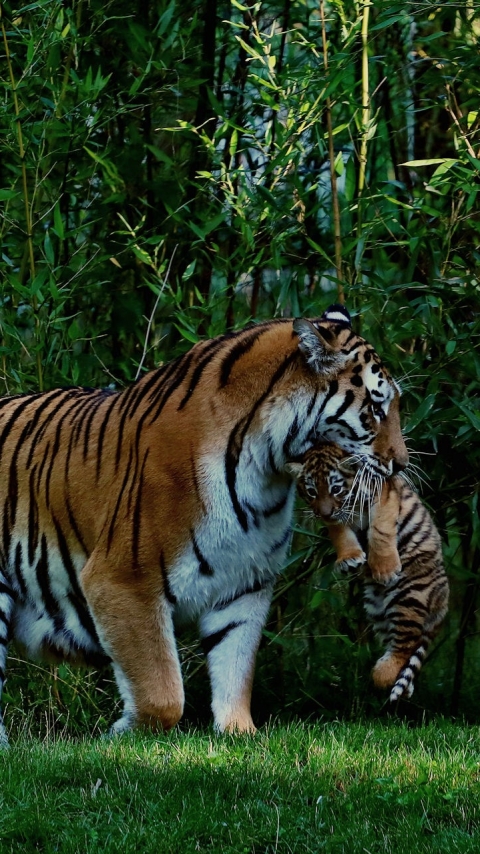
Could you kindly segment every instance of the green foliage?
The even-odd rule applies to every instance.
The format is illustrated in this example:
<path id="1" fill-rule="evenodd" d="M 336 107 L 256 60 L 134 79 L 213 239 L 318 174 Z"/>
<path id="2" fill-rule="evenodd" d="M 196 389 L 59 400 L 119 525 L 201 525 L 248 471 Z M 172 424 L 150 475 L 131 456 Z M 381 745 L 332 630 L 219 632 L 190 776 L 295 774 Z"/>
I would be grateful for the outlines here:
<path id="1" fill-rule="evenodd" d="M 2 256 L 0 260 L 0 353 L 3 390 L 10 393 L 73 383 L 92 385 L 129 382 L 139 371 L 173 358 L 197 340 L 256 319 L 282 314 L 318 314 L 343 291 L 358 329 L 373 342 L 404 388 L 404 424 L 425 483 L 423 493 L 439 521 L 452 588 L 452 609 L 444 637 L 421 678 L 411 714 L 435 707 L 476 717 L 480 675 L 476 608 L 480 562 L 479 482 L 480 478 L 479 231 L 479 10 L 472 3 L 375 3 L 366 22 L 363 2 L 335 0 L 325 6 L 325 31 L 317 2 L 235 2 L 151 0 L 135 9 L 124 1 L 40 0 L 17 10 L 10 0 L 2 6 L 3 39 L 0 186 Z M 262 653 L 258 694 L 266 711 L 355 714 L 361 709 L 377 713 L 382 701 L 372 698 L 367 675 L 374 654 L 355 588 L 332 582 L 330 549 L 317 525 L 299 515 L 292 560 L 280 585 Z M 196 647 L 186 653 L 187 687 L 196 698 Z M 77 682 L 57 684 L 60 706 L 69 706 Z M 336 187 L 331 188 L 328 143 L 334 146 Z M 340 234 L 341 280 L 336 262 L 335 227 Z M 92 700 L 90 724 L 104 713 Z M 18 674 L 15 683 L 27 697 L 26 684 Z M 366 155 L 361 178 L 359 156 Z"/>

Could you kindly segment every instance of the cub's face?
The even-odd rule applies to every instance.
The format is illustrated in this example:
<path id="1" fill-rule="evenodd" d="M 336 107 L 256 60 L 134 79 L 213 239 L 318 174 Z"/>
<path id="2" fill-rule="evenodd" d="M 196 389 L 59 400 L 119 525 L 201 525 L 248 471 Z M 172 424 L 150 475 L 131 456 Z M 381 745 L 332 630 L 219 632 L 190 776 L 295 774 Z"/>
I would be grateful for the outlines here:
<path id="1" fill-rule="evenodd" d="M 356 473 L 344 462 L 345 455 L 338 446 L 328 445 L 320 449 L 315 448 L 306 453 L 303 462 L 292 462 L 287 464 L 287 470 L 297 482 L 298 490 L 301 496 L 311 508 L 316 516 L 320 517 L 325 521 L 346 522 L 349 515 L 352 493 Z"/>

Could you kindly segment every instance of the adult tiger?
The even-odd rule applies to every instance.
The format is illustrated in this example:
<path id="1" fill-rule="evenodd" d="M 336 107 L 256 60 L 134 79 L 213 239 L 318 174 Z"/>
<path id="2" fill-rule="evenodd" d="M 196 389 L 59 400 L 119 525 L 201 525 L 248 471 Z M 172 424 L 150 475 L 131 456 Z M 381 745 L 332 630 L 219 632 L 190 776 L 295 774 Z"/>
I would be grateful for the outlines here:
<path id="1" fill-rule="evenodd" d="M 406 464 L 409 457 L 400 431 L 397 388 L 371 346 L 352 331 L 348 311 L 333 305 L 319 320 L 273 320 L 194 345 L 190 351 L 121 392 L 72 388 L 0 400 L 0 499 L 4 517 L 0 538 L 0 681 L 3 688 L 8 637 L 13 636 L 31 656 L 84 663 L 110 659 L 124 705 L 123 714 L 111 729 L 115 734 L 140 723 L 170 728 L 183 713 L 183 687 L 174 634 L 174 619 L 198 619 L 209 668 L 215 724 L 219 730 L 253 731 L 250 702 L 255 656 L 272 595 L 273 584 L 282 567 L 289 544 L 295 485 L 284 463 L 302 454 L 320 437 L 336 441 L 348 451 L 363 455 L 370 468 L 386 475 Z"/>

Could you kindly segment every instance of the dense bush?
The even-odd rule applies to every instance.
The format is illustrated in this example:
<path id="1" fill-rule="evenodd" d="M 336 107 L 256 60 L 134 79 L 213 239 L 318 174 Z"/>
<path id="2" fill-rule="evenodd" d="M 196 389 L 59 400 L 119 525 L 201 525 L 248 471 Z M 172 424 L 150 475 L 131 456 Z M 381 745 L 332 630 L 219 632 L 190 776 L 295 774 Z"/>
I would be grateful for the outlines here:
<path id="1" fill-rule="evenodd" d="M 182 351 L 199 339 L 268 315 L 318 314 L 332 301 L 345 298 L 358 330 L 374 343 L 404 387 L 404 424 L 424 482 L 423 493 L 441 528 L 452 589 L 452 614 L 409 708 L 464 713 L 477 719 L 480 684 L 477 607 L 480 548 L 478 498 L 480 466 L 479 241 L 479 10 L 472 3 L 382 2 L 246 2 L 147 0 L 134 9 L 125 2 L 41 0 L 18 9 L 10 2 L 3 4 L 0 199 L 3 206 L 0 310 L 1 385 L 9 393 L 72 383 L 119 386 Z M 261 715 L 279 712 L 346 714 L 379 710 L 382 701 L 372 697 L 367 674 L 374 655 L 355 587 L 332 581 L 330 549 L 321 531 L 299 509 L 292 559 L 279 586 L 261 657 L 257 694 Z M 191 692 L 190 716 L 203 715 L 205 691 L 197 649 L 186 638 L 185 665 Z M 18 667 L 8 686 L 13 705 L 41 690 L 37 676 L 29 688 Z M 65 709 L 82 695 L 84 682 L 65 682 L 63 669 L 54 691 Z"/>

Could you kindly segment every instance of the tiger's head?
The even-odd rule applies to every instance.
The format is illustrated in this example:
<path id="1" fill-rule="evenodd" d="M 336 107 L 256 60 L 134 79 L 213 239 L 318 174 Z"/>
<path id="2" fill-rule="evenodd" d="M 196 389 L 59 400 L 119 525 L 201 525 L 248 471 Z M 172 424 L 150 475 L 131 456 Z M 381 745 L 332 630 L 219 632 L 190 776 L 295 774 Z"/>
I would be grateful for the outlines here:
<path id="1" fill-rule="evenodd" d="M 337 443 L 376 477 L 386 477 L 405 468 L 408 463 L 408 453 L 401 430 L 399 411 L 400 390 L 371 345 L 353 332 L 349 313 L 344 307 L 333 305 L 319 319 L 311 320 L 301 318 L 294 321 L 293 328 L 299 338 L 299 346 L 312 370 L 324 376 L 328 383 L 328 388 L 319 411 L 310 445 L 317 440 Z"/>
<path id="2" fill-rule="evenodd" d="M 355 470 L 349 462 L 349 457 L 339 446 L 332 443 L 323 443 L 306 452 L 302 461 L 287 462 L 286 470 L 297 482 L 298 492 L 315 514 L 327 522 L 346 522 L 350 514 L 350 499 L 355 480 Z"/>

